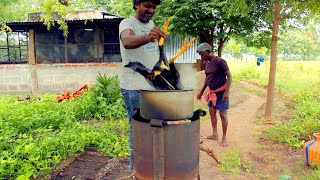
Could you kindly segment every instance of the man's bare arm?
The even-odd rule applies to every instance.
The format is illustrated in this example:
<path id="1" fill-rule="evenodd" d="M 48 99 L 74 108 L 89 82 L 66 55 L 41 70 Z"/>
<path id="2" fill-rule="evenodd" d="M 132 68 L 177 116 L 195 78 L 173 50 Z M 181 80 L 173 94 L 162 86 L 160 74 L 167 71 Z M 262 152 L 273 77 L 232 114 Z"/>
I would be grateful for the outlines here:
<path id="1" fill-rule="evenodd" d="M 229 93 L 231 85 L 232 79 L 232 77 L 230 71 L 226 71 L 225 74 L 227 78 L 227 86 L 223 95 L 223 101 L 228 102 L 229 100 Z"/>
<path id="2" fill-rule="evenodd" d="M 123 46 L 127 49 L 134 49 L 146 44 L 150 42 L 154 42 L 155 41 L 161 37 L 166 37 L 163 31 L 157 27 L 154 27 L 150 32 L 150 33 L 145 35 L 139 36 L 135 35 L 133 31 L 130 29 L 126 29 L 121 32 L 120 37 L 121 42 L 122 40 Z"/>
<path id="3" fill-rule="evenodd" d="M 199 94 L 198 92 L 197 99 L 200 100 L 201 100 L 201 98 L 207 86 L 207 84 L 206 79 L 205 79 L 203 84 L 201 88 Z"/>

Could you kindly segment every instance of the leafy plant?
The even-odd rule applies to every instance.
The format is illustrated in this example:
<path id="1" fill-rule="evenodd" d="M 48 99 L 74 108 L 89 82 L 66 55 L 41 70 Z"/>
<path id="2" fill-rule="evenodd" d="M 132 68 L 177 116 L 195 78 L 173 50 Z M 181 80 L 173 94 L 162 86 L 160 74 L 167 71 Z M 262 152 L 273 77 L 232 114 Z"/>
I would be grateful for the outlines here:
<path id="1" fill-rule="evenodd" d="M 95 147 L 109 157 L 128 156 L 128 135 L 129 129 L 127 121 L 126 114 L 121 96 L 112 97 L 113 91 L 109 91 L 110 87 L 118 89 L 116 78 L 109 78 L 112 83 L 108 83 L 108 88 L 94 89 L 90 89 L 78 98 L 60 103 L 56 102 L 54 94 L 44 94 L 30 97 L 0 96 L 0 179 L 35 179 L 37 175 L 50 172 L 52 167 L 60 161 L 83 151 L 86 146 Z M 109 99 L 108 104 L 105 97 L 100 94 L 106 94 Z M 104 91 L 100 89 L 108 89 Z"/>
<path id="2" fill-rule="evenodd" d="M 97 82 L 94 88 L 88 90 L 85 96 L 81 96 L 77 99 L 73 101 L 75 101 L 74 111 L 75 110 L 77 118 L 81 118 L 87 119 L 92 118 L 101 119 L 105 118 L 112 119 L 120 119 L 126 117 L 126 112 L 123 100 L 121 96 L 118 76 L 107 77 L 106 75 L 99 74 L 96 80 Z"/>
<path id="3" fill-rule="evenodd" d="M 105 98 L 105 99 L 108 105 L 109 104 L 114 102 L 118 99 L 121 98 L 120 88 L 119 84 L 119 80 L 118 76 L 107 77 L 104 73 L 103 75 L 99 73 L 98 77 L 96 79 L 97 82 L 95 86 L 94 90 L 97 94 L 97 95 L 102 97 Z"/>

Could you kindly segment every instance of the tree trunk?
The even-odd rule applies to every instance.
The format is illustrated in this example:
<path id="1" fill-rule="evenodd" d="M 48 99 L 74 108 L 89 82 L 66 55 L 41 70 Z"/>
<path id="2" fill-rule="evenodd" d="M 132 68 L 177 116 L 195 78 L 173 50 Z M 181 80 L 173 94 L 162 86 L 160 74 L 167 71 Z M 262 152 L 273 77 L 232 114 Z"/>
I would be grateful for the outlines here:
<path id="1" fill-rule="evenodd" d="M 218 56 L 221 57 L 222 53 L 222 46 L 224 46 L 220 44 L 218 47 Z"/>
<path id="2" fill-rule="evenodd" d="M 278 1 L 276 1 L 275 4 L 274 18 L 273 23 L 272 38 L 271 51 L 270 68 L 268 85 L 266 102 L 265 115 L 265 120 L 269 121 L 270 119 L 271 121 L 273 110 L 274 104 L 275 84 L 276 71 L 277 55 L 277 38 L 279 30 L 280 18 L 280 5 Z"/>
<path id="3" fill-rule="evenodd" d="M 222 37 L 219 41 L 218 48 L 218 56 L 221 57 L 224 44 L 227 40 L 227 38 L 222 39 Z"/>
<path id="4" fill-rule="evenodd" d="M 214 48 L 213 37 L 207 34 L 206 35 L 202 34 L 199 35 L 200 40 L 200 44 L 201 43 L 207 42 L 212 48 Z"/>

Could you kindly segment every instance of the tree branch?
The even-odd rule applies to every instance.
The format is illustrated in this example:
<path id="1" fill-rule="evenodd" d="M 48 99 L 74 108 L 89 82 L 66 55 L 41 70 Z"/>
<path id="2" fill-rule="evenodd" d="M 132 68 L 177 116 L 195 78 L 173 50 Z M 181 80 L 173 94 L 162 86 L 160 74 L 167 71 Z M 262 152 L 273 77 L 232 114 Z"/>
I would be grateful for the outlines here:
<path id="1" fill-rule="evenodd" d="M 290 0 L 282 10 L 280 13 L 282 15 L 284 15 L 288 9 L 292 4 L 294 2 L 291 1 Z"/>
<path id="2" fill-rule="evenodd" d="M 284 19 L 285 19 L 293 13 L 293 11 L 290 12 L 290 13 L 280 16 L 279 20 L 282 21 Z"/>
<path id="3" fill-rule="evenodd" d="M 286 11 L 290 8 L 293 2 L 294 1 L 289 1 L 286 5 L 282 10 L 280 13 L 280 17 L 279 20 L 282 21 L 282 20 L 287 18 L 289 16 L 295 11 L 291 10 L 291 12 L 287 13 Z"/>
<path id="4" fill-rule="evenodd" d="M 269 10 L 271 15 L 275 14 L 274 13 L 274 9 L 271 1 L 269 4 Z"/>
<path id="5" fill-rule="evenodd" d="M 221 42 L 224 43 L 228 40 L 228 37 L 224 37 L 226 38 L 221 38 Z"/>

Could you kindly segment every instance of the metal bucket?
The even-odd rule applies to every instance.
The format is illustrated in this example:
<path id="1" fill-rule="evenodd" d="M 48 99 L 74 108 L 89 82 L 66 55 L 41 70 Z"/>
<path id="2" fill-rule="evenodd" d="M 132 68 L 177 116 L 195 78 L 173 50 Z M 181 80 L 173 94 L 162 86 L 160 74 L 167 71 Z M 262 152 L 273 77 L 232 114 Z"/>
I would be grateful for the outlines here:
<path id="1" fill-rule="evenodd" d="M 188 90 L 140 90 L 140 109 L 141 117 L 148 119 L 174 120 L 187 119 L 192 117 L 194 109 L 194 95 L 193 89 Z"/>
<path id="2" fill-rule="evenodd" d="M 200 132 L 200 120 L 173 125 L 163 125 L 162 121 L 156 120 L 152 120 L 149 122 L 143 122 L 133 119 L 132 122 L 133 158 L 133 163 L 134 165 L 133 170 L 137 179 L 147 180 L 151 179 L 156 180 L 160 179 L 173 180 L 191 180 L 196 178 L 199 173 L 199 154 Z M 156 121 L 156 124 L 155 124 L 151 121 Z M 169 123 L 174 121 L 168 121 Z"/>

